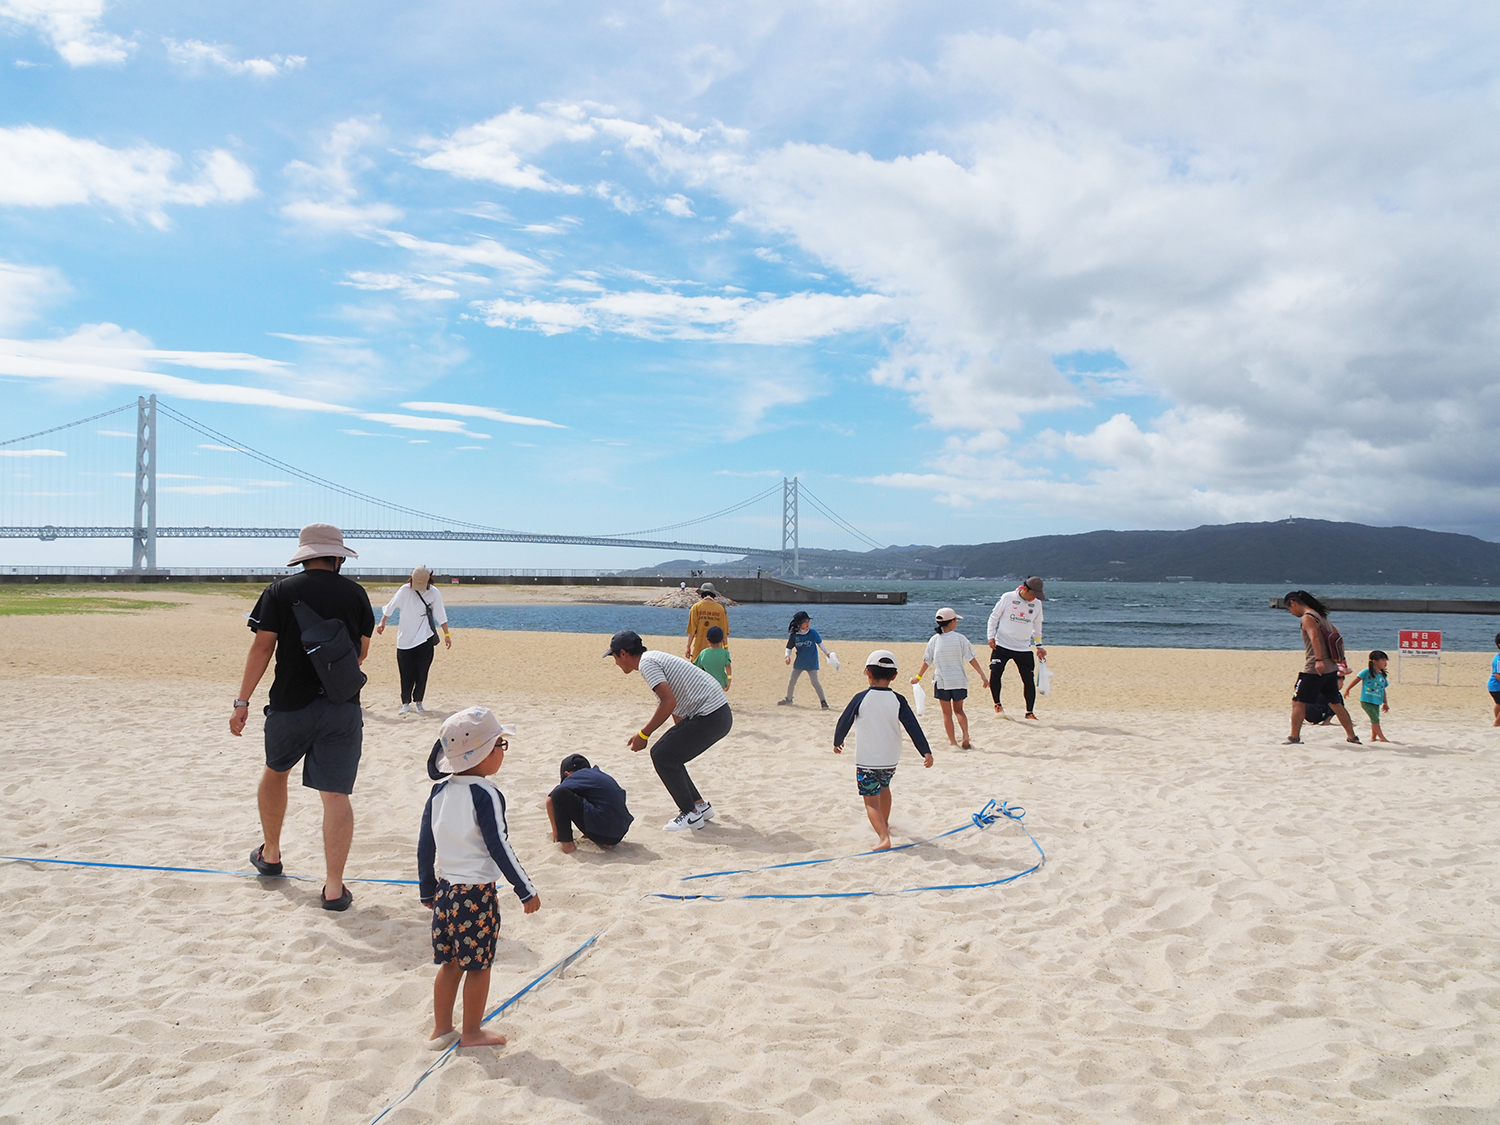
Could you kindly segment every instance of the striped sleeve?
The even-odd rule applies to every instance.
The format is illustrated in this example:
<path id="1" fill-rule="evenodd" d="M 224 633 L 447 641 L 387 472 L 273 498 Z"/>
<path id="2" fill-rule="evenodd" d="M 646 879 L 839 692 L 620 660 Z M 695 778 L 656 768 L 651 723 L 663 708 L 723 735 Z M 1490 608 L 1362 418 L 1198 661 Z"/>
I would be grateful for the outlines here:
<path id="1" fill-rule="evenodd" d="M 521 901 L 526 902 L 537 893 L 509 844 L 505 817 L 503 796 L 489 785 L 471 785 L 470 789 L 473 799 L 476 822 L 490 854 Z"/>

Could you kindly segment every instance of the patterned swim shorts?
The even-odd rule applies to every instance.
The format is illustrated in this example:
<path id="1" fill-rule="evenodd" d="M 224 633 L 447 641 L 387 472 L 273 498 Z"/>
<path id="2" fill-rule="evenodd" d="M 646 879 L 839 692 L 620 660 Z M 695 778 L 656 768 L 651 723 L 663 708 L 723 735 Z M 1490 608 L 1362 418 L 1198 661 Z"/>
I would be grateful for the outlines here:
<path id="1" fill-rule="evenodd" d="M 859 793 L 863 796 L 876 796 L 883 790 L 888 788 L 895 772 L 895 767 L 885 768 L 869 768 L 856 766 L 856 780 Z"/>
<path id="2" fill-rule="evenodd" d="M 432 936 L 435 964 L 455 962 L 465 971 L 489 969 L 493 963 L 499 926 L 495 884 L 456 885 L 440 880 L 434 900 L 432 922 Z"/>

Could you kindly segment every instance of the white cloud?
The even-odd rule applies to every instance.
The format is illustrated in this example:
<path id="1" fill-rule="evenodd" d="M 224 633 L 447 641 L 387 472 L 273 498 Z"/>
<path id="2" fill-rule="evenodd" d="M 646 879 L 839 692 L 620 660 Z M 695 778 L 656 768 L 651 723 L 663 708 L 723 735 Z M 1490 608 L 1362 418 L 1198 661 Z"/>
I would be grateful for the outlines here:
<path id="1" fill-rule="evenodd" d="M 564 107 L 539 116 L 516 108 L 475 125 L 459 129 L 447 138 L 425 138 L 420 145 L 430 153 L 416 161 L 419 166 L 444 171 L 465 179 L 485 181 L 516 189 L 576 193 L 580 188 L 553 180 L 528 160 L 561 140 L 581 141 L 595 136 L 595 130 L 575 107 Z"/>
<path id="2" fill-rule="evenodd" d="M 164 40 L 171 61 L 193 73 L 200 73 L 208 67 L 215 67 L 230 74 L 269 78 L 305 66 L 307 57 L 296 55 L 284 56 L 279 54 L 261 58 L 237 59 L 224 47 L 192 39 L 181 42 L 169 38 Z"/>
<path id="3" fill-rule="evenodd" d="M 371 161 L 360 152 L 364 147 L 379 140 L 384 134 L 378 118 L 350 118 L 335 126 L 322 146 L 324 159 L 318 166 L 294 160 L 284 170 L 293 183 L 296 196 L 281 207 L 283 216 L 298 223 L 327 230 L 365 233 L 399 220 L 404 213 L 395 206 L 380 202 L 360 203 L 357 175 L 373 166 Z"/>
<path id="4" fill-rule="evenodd" d="M 385 413 L 362 413 L 358 415 L 362 420 L 379 422 L 398 429 L 435 432 L 464 435 L 468 437 L 488 439 L 491 435 L 467 430 L 464 423 L 455 419 L 439 418 L 429 418 L 416 416 Z"/>
<path id="5" fill-rule="evenodd" d="M 74 67 L 123 62 L 135 48 L 134 43 L 99 28 L 105 6 L 103 0 L 0 0 L 0 20 L 35 30 L 42 34 L 64 60 Z"/>
<path id="6" fill-rule="evenodd" d="M 451 279 L 443 276 L 407 275 L 352 270 L 340 284 L 367 291 L 396 291 L 406 298 L 416 300 L 435 300 L 456 298 L 461 295 L 458 290 L 448 287 Z"/>
<path id="7" fill-rule="evenodd" d="M 66 452 L 49 449 L 39 448 L 38 449 L 16 450 L 0 449 L 0 457 L 15 458 L 58 457 L 67 457 Z"/>
<path id="8" fill-rule="evenodd" d="M 59 272 L 50 268 L 25 266 L 0 260 L 0 331 L 11 331 L 33 320 L 43 307 L 67 293 L 70 289 Z"/>
<path id="9" fill-rule="evenodd" d="M 804 292 L 787 296 L 729 297 L 665 292 L 631 291 L 604 294 L 580 301 L 500 300 L 476 303 L 490 326 L 535 330 L 548 335 L 587 329 L 653 339 L 713 340 L 734 343 L 772 345 L 793 344 L 877 327 L 893 320 L 892 302 L 874 293 L 852 296 Z"/>
<path id="10" fill-rule="evenodd" d="M 131 217 L 141 216 L 159 229 L 170 225 L 164 207 L 170 204 L 198 206 L 221 202 L 239 202 L 257 195 L 252 171 L 224 149 L 200 154 L 197 177 L 186 181 L 174 178 L 181 160 L 176 153 L 146 144 L 128 149 L 113 149 L 94 141 L 72 137 L 55 129 L 25 125 L 0 129 L 0 166 L 6 170 L 0 181 L 0 205 L 34 207 L 101 203 Z"/>
<path id="11" fill-rule="evenodd" d="M 439 402 L 407 402 L 400 404 L 406 409 L 428 412 L 452 414 L 464 417 L 476 417 L 509 424 L 554 428 L 567 428 L 560 424 L 546 420 L 510 414 L 491 408 L 471 405 Z"/>
<path id="12" fill-rule="evenodd" d="M 538 279 L 551 272 L 546 266 L 489 238 L 479 238 L 466 245 L 461 245 L 425 240 L 404 232 L 384 230 L 378 232 L 394 245 L 427 259 L 487 267 L 502 273 L 514 283 L 524 284 Z"/>

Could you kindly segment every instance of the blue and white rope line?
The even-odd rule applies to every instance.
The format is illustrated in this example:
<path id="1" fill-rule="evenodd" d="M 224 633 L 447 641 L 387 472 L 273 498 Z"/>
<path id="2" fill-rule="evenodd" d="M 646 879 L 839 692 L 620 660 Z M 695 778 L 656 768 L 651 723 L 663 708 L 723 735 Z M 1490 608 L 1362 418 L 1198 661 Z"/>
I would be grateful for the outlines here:
<path id="1" fill-rule="evenodd" d="M 1038 853 L 1038 861 L 1027 869 L 998 879 L 973 883 L 918 886 L 892 891 L 866 891 L 787 894 L 761 893 L 735 895 L 648 893 L 641 897 L 674 901 L 799 900 L 841 899 L 896 896 L 922 892 L 978 889 L 1005 885 L 1038 871 L 1045 863 L 1047 856 L 1024 822 L 1025 809 L 992 799 L 978 812 L 971 815 L 970 821 L 946 832 L 893 848 L 834 857 L 688 875 L 679 880 L 684 882 L 820 865 L 850 859 L 892 854 L 937 841 L 971 829 L 984 830 L 1004 819 L 1016 823 Z M 0 856 L 0 860 L 77 867 L 264 878 L 258 872 L 61 859 L 46 857 Z M 483 1023 L 488 1023 L 566 969 L 596 943 L 609 926 L 604 927 L 484 1016 Z M 371 1125 L 375 1125 L 415 1093 L 418 1088 L 450 1058 L 460 1045 L 455 1039 L 416 1080 L 409 1089 L 374 1118 Z M 409 886 L 418 884 L 413 879 L 348 878 L 344 882 Z M 300 881 L 317 881 L 314 877 L 285 874 L 271 877 Z"/>

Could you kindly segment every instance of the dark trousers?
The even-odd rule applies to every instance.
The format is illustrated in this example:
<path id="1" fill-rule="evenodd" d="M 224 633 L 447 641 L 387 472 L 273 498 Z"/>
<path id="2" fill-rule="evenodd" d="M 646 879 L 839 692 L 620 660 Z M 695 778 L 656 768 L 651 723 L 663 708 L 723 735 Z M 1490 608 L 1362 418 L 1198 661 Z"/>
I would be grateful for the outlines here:
<path id="1" fill-rule="evenodd" d="M 727 735 L 733 722 L 730 706 L 726 704 L 710 714 L 686 719 L 665 731 L 651 750 L 651 758 L 659 777 L 681 812 L 690 814 L 702 797 L 684 765 L 698 756 Z"/>
<path id="2" fill-rule="evenodd" d="M 585 804 L 582 798 L 575 790 L 559 785 L 549 795 L 556 824 L 558 842 L 570 842 L 574 841 L 573 830 L 575 825 L 581 835 L 602 846 L 612 846 L 618 844 L 624 837 L 590 833 L 585 824 Z"/>
<path id="3" fill-rule="evenodd" d="M 1022 680 L 1026 713 L 1034 712 L 1036 696 L 1035 677 L 1035 657 L 1032 651 L 1018 651 L 997 647 L 991 651 L 990 668 L 990 688 L 995 705 L 1001 705 L 1001 681 L 1007 663 L 1014 661 Z"/>
<path id="4" fill-rule="evenodd" d="M 424 701 L 428 677 L 436 646 L 430 643 L 422 643 L 410 649 L 397 649 L 397 660 L 400 677 L 402 704 Z"/>

